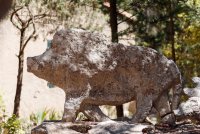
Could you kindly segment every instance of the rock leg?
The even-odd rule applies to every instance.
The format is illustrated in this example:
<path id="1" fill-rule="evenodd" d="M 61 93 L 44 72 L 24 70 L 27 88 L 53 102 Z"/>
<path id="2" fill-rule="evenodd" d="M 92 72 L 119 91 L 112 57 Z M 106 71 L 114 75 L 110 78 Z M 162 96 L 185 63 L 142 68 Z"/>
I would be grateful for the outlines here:
<path id="1" fill-rule="evenodd" d="M 161 122 L 164 123 L 168 123 L 170 124 L 175 122 L 175 119 L 172 108 L 171 109 L 169 94 L 168 95 L 168 90 L 167 90 L 163 92 L 158 99 L 154 102 L 154 106 L 157 111 L 158 111 L 161 118 Z"/>
<path id="2" fill-rule="evenodd" d="M 71 122 L 75 121 L 76 117 L 76 115 L 80 107 L 80 102 L 75 101 L 79 99 L 80 98 L 69 98 L 71 99 L 66 99 L 66 101 L 64 105 L 64 113 L 62 119 L 62 120 L 67 122 Z"/>
<path id="3" fill-rule="evenodd" d="M 172 110 L 173 110 L 177 109 L 180 103 L 181 96 L 183 93 L 182 86 L 183 85 L 179 84 L 173 87 L 173 93 L 172 106 Z"/>
<path id="4" fill-rule="evenodd" d="M 167 91 L 166 91 L 162 93 L 159 97 L 154 103 L 154 107 L 155 107 L 157 111 L 159 111 L 160 116 L 162 116 L 170 112 L 171 112 L 171 108 L 169 100 L 169 96 Z"/>
<path id="5" fill-rule="evenodd" d="M 64 113 L 62 119 L 62 120 L 67 122 L 71 122 L 75 121 L 77 113 L 79 112 L 81 104 L 86 97 L 87 99 L 87 93 L 84 94 L 82 93 L 83 94 L 79 93 L 81 94 L 66 93 L 66 98 L 64 106 Z"/>
<path id="6" fill-rule="evenodd" d="M 148 95 L 146 96 L 142 95 L 138 95 L 137 97 L 136 104 L 136 112 L 131 120 L 132 123 L 135 123 L 144 121 L 145 117 L 146 118 L 150 111 L 152 107 L 153 97 L 152 95 Z"/>
<path id="7" fill-rule="evenodd" d="M 99 107 L 100 106 L 95 105 L 85 104 L 82 112 L 83 112 L 86 117 L 90 120 L 95 121 L 106 121 L 110 120 L 109 117 L 104 114 Z"/>

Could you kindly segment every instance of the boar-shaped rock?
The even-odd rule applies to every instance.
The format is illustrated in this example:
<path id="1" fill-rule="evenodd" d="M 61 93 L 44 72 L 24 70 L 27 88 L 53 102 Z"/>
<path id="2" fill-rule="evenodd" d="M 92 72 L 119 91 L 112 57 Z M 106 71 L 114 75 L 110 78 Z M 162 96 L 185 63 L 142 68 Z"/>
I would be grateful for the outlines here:
<path id="1" fill-rule="evenodd" d="M 109 120 L 109 118 L 103 114 L 99 107 L 101 105 L 120 105 L 135 100 L 137 104 L 137 111 L 131 120 L 133 122 L 140 122 L 144 120 L 151 110 L 153 106 L 156 109 L 161 117 L 167 120 L 171 117 L 173 109 L 176 109 L 179 102 L 179 96 L 182 90 L 181 87 L 181 75 L 176 65 L 173 61 L 168 59 L 156 51 L 152 49 L 139 46 L 127 46 L 122 44 L 112 43 L 108 41 L 104 35 L 98 33 L 81 30 L 61 30 L 56 33 L 53 38 L 51 47 L 42 54 L 34 57 L 30 57 L 27 59 L 28 71 L 31 72 L 38 77 L 43 79 L 63 89 L 66 94 L 66 100 L 64 106 L 64 110 L 63 121 L 74 121 L 78 112 L 82 112 L 90 119 L 97 121 Z M 173 96 L 171 100 L 168 95 L 170 89 L 173 89 Z"/>

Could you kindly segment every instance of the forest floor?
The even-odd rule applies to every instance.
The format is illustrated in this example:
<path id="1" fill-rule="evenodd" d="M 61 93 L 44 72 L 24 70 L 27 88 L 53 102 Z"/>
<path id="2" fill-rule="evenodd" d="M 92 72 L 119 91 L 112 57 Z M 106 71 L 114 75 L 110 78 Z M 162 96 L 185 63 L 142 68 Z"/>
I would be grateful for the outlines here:
<path id="1" fill-rule="evenodd" d="M 200 123 L 195 123 L 195 124 L 191 122 L 189 122 L 185 121 L 187 122 L 182 122 L 175 124 L 177 125 L 172 126 L 166 125 L 168 124 L 155 125 L 155 127 L 153 128 L 147 128 L 143 129 L 143 133 L 148 134 L 200 134 Z"/>
<path id="2" fill-rule="evenodd" d="M 46 121 L 32 130 L 32 134 L 39 134 L 44 131 L 52 132 L 53 134 L 54 130 L 64 133 L 67 133 L 72 132 L 80 134 L 100 134 L 104 133 L 111 134 L 142 134 L 140 133 L 147 134 L 200 134 L 200 124 L 195 124 L 190 121 L 178 122 L 177 121 L 176 125 L 172 126 L 165 124 L 161 124 L 153 126 L 154 125 L 149 125 L 145 123 L 139 124 L 131 124 L 123 122 L 100 122 L 102 123 L 97 122 L 83 121 L 71 123 L 62 122 L 58 121 Z"/>

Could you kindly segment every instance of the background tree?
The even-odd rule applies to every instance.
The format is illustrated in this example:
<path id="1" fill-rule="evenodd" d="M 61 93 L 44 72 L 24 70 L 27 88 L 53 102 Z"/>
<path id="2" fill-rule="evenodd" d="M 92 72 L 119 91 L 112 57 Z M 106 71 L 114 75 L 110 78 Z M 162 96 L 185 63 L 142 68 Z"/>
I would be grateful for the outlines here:
<path id="1" fill-rule="evenodd" d="M 49 10 L 45 10 L 45 8 L 44 7 L 42 11 L 41 5 L 44 4 L 40 2 L 38 3 L 33 2 L 35 1 L 27 0 L 18 0 L 17 2 L 16 0 L 12 8 L 13 11 L 11 12 L 10 21 L 12 22 L 13 26 L 19 30 L 20 34 L 20 38 L 19 51 L 17 56 L 18 58 L 18 70 L 17 79 L 16 92 L 14 102 L 14 107 L 13 114 L 15 114 L 18 118 L 19 116 L 20 100 L 21 96 L 23 79 L 24 63 L 24 52 L 26 47 L 31 39 L 33 39 L 37 37 L 36 34 L 36 23 L 41 23 L 41 19 L 42 21 L 46 21 L 44 18 L 48 16 L 49 16 L 49 18 L 53 16 L 48 15 L 52 12 Z M 48 8 L 50 9 L 55 8 L 53 9 L 57 10 L 57 5 L 52 7 L 53 3 L 48 3 L 50 4 Z M 59 17 L 63 16 L 61 12 L 60 15 Z M 35 12 L 39 9 L 40 9 L 39 12 Z M 51 19 L 52 21 L 54 20 L 52 19 Z M 35 13 L 37 14 L 32 14 Z"/>
<path id="2" fill-rule="evenodd" d="M 15 114 L 18 118 L 19 116 L 20 100 L 22 88 L 23 74 L 24 68 L 24 51 L 26 47 L 30 40 L 34 38 L 36 33 L 36 29 L 35 22 L 36 21 L 45 17 L 46 15 L 47 14 L 33 15 L 28 5 L 23 5 L 25 6 L 15 7 L 14 6 L 13 11 L 11 14 L 10 20 L 15 27 L 19 30 L 20 34 L 20 42 L 19 47 L 20 45 L 19 51 L 17 56 L 18 58 L 18 73 L 17 78 L 16 93 L 14 103 L 14 107 L 13 114 Z M 28 33 L 28 28 L 29 30 L 31 26 L 32 31 L 31 32 L 29 31 Z"/>
<path id="3" fill-rule="evenodd" d="M 200 76 L 200 60 L 199 62 L 200 55 L 199 50 L 200 52 L 200 32 L 199 34 L 200 28 L 200 1 L 198 0 L 189 0 L 184 3 L 185 4 L 186 4 L 189 10 L 190 11 L 180 13 L 176 16 L 179 21 L 179 26 L 181 30 L 180 31 L 175 33 L 175 46 L 177 62 L 178 65 L 181 70 L 184 77 L 185 83 L 191 85 L 191 78 L 195 76 Z M 163 49 L 163 51 L 166 55 L 170 55 L 169 50 L 169 49 L 166 45 Z"/>
<path id="4" fill-rule="evenodd" d="M 199 51 L 198 45 L 199 43 L 196 35 L 200 35 L 196 32 L 199 31 L 199 14 L 200 10 L 199 5 L 199 0 L 154 0 L 150 1 L 146 0 L 131 0 L 129 1 L 117 1 L 118 8 L 131 14 L 132 14 L 133 18 L 131 23 L 126 21 L 131 19 L 122 18 L 118 18 L 122 20 L 120 21 L 126 22 L 129 26 L 127 29 L 119 33 L 119 36 L 131 34 L 134 34 L 135 36 L 136 45 L 140 45 L 150 47 L 159 51 L 176 62 L 182 73 L 184 77 L 186 84 L 190 84 L 190 80 L 192 76 L 198 76 L 200 75 L 198 70 L 200 65 L 198 59 L 199 54 L 195 51 Z M 190 39 L 193 38 L 193 40 Z"/>
<path id="5" fill-rule="evenodd" d="M 12 4 L 12 0 L 0 0 L 0 20 L 5 16 L 11 7 Z"/>
<path id="6" fill-rule="evenodd" d="M 118 43 L 118 29 L 117 14 L 118 14 L 117 11 L 117 5 L 116 0 L 110 0 L 110 20 L 111 34 L 111 38 L 112 42 Z M 116 105 L 117 117 L 123 117 L 124 113 L 123 115 L 123 106 L 121 105 L 117 106 Z"/>

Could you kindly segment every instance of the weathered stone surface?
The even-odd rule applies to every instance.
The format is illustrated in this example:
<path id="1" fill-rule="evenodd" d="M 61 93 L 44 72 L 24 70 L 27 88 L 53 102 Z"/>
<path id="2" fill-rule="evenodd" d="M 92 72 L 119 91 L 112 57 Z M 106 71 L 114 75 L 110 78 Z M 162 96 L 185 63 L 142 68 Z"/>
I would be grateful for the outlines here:
<path id="1" fill-rule="evenodd" d="M 81 134 L 81 129 L 83 129 L 85 127 L 90 127 L 89 125 L 85 126 L 87 125 L 74 124 L 70 123 L 56 122 L 45 122 L 40 125 L 33 129 L 32 128 L 31 134 Z M 82 133 L 86 133 L 88 131 L 87 128 L 84 132 L 83 130 Z M 74 129 L 75 127 L 75 131 Z"/>
<path id="2" fill-rule="evenodd" d="M 192 79 L 195 84 L 197 84 L 195 88 L 185 88 L 183 89 L 185 94 L 190 98 L 185 102 L 183 102 L 178 106 L 180 107 L 176 110 L 174 110 L 174 111 L 176 115 L 184 118 L 186 116 L 189 118 L 194 118 L 200 121 L 200 78 L 198 77 L 193 77 Z"/>
<path id="3" fill-rule="evenodd" d="M 195 82 L 196 86 L 195 88 L 184 88 L 183 90 L 186 95 L 190 97 L 200 97 L 200 78 L 198 77 L 193 77 L 192 79 L 194 84 Z"/>
<path id="4" fill-rule="evenodd" d="M 141 124 L 130 124 L 123 122 L 119 122 L 107 121 L 105 122 L 99 123 L 98 125 L 91 127 L 93 128 L 88 131 L 89 134 L 142 134 L 142 130 L 145 128 L 153 128 L 153 126 Z"/>
<path id="5" fill-rule="evenodd" d="M 84 133 L 93 134 L 134 134 L 142 134 L 142 130 L 145 128 L 153 128 L 153 126 L 140 124 L 130 124 L 123 122 L 106 121 L 104 122 L 94 124 L 85 122 L 86 123 L 73 123 L 55 122 L 45 122 L 40 125 L 32 130 L 31 134 L 80 134 Z"/>
<path id="6" fill-rule="evenodd" d="M 77 113 L 81 111 L 91 120 L 102 121 L 109 120 L 109 118 L 102 113 L 98 106 L 101 105 L 118 105 L 135 100 L 137 104 L 137 111 L 131 121 L 134 122 L 139 122 L 143 121 L 153 107 L 157 110 L 160 116 L 174 117 L 169 115 L 172 111 L 168 94 L 169 89 L 173 88 L 174 95 L 172 101 L 172 108 L 176 109 L 179 102 L 179 96 L 181 92 L 181 75 L 175 63 L 152 49 L 138 46 L 127 46 L 120 44 L 109 43 L 103 35 L 80 30 L 61 30 L 54 35 L 51 48 L 41 55 L 33 57 L 27 59 L 28 71 L 31 72 L 40 78 L 44 79 L 64 90 L 66 94 L 66 101 L 64 107 L 63 121 L 74 121 Z M 173 119 L 169 119 L 169 122 L 173 122 Z"/>
<path id="7" fill-rule="evenodd" d="M 176 112 L 178 116 L 179 115 L 191 115 L 192 117 L 192 114 L 200 114 L 200 97 L 190 97 L 186 102 L 182 102 L 179 107 L 178 111 Z"/>

